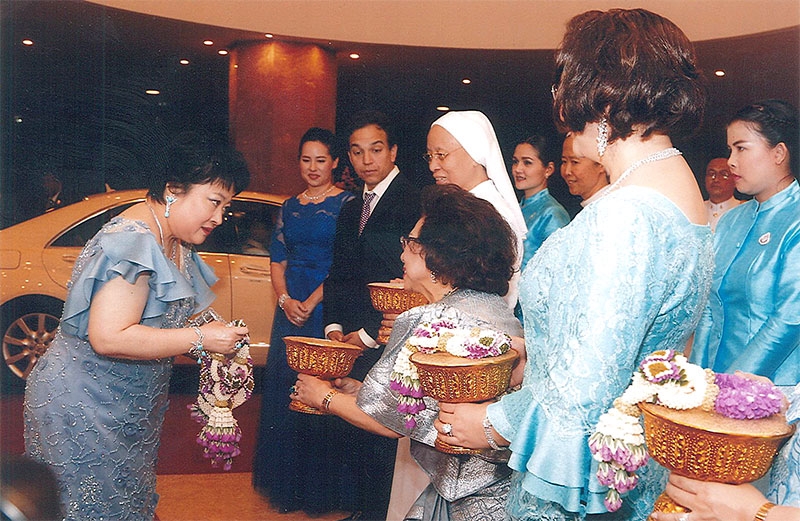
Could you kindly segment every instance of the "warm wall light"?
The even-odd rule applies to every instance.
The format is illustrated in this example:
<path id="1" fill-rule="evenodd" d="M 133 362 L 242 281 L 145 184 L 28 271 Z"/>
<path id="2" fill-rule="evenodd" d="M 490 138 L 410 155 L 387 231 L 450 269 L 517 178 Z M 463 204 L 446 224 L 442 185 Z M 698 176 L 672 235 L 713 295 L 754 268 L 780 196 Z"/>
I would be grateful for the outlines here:
<path id="1" fill-rule="evenodd" d="M 219 51 L 218 49 L 218 54 L 223 56 L 228 55 L 229 51 L 228 51 L 224 49 L 220 49 Z"/>
<path id="2" fill-rule="evenodd" d="M 725 72 L 724 70 L 718 69 L 720 70 L 717 70 L 713 73 L 718 77 L 724 77 L 726 73 Z"/>
<path id="3" fill-rule="evenodd" d="M 270 38 L 270 39 L 274 37 L 275 36 L 271 33 L 266 33 L 265 36 L 266 38 Z"/>
<path id="4" fill-rule="evenodd" d="M 182 65 L 188 65 L 190 63 L 188 59 L 182 59 L 178 62 Z"/>
<path id="5" fill-rule="evenodd" d="M 23 39 L 22 42 L 22 44 L 27 46 L 31 46 L 35 43 L 30 39 Z"/>
<path id="6" fill-rule="evenodd" d="M 438 106 L 437 105 L 436 110 L 444 112 L 446 112 L 450 110 L 450 107 L 446 106 Z"/>
<path id="7" fill-rule="evenodd" d="M 213 45 L 214 42 L 211 40 L 204 40 L 203 43 L 204 45 L 209 46 Z"/>
<path id="8" fill-rule="evenodd" d="M 465 78 L 461 80 L 463 84 L 467 85 L 470 84 L 471 84 L 471 80 L 469 78 Z"/>
<path id="9" fill-rule="evenodd" d="M 151 95 L 159 95 L 160 93 L 160 91 L 155 89 L 147 89 L 145 92 L 146 94 Z"/>
<path id="10" fill-rule="evenodd" d="M 350 58 L 356 60 L 360 58 L 360 54 L 356 53 L 353 53 L 349 54 L 349 56 Z"/>

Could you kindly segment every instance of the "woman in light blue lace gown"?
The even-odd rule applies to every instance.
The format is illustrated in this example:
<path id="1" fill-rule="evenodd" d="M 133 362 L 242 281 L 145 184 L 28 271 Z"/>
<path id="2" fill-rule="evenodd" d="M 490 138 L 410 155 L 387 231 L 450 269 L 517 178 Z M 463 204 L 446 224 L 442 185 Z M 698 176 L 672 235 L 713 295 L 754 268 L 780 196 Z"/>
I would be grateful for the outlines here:
<path id="1" fill-rule="evenodd" d="M 604 165 L 612 184 L 568 225 L 554 232 L 536 253 L 522 273 L 520 301 L 524 315 L 527 361 L 522 388 L 491 404 L 442 404 L 436 427 L 442 440 L 469 447 L 507 446 L 511 452 L 509 465 L 514 471 L 505 515 L 512 520 L 645 519 L 665 481 L 665 472 L 654 463 L 640 471 L 640 486 L 628 496 L 621 510 L 609 515 L 603 498 L 607 490 L 596 479 L 597 462 L 592 458 L 587 442 L 601 415 L 626 388 L 642 357 L 657 349 L 682 350 L 696 325 L 707 298 L 712 272 L 711 234 L 699 188 L 691 170 L 670 139 L 671 134 L 696 127 L 704 110 L 704 95 L 690 42 L 674 24 L 655 14 L 639 9 L 584 12 L 571 21 L 556 60 L 559 81 L 553 86 L 556 122 L 573 136 L 575 152 Z"/>
<path id="2" fill-rule="evenodd" d="M 152 521 L 157 503 L 155 470 L 162 424 L 168 401 L 168 387 L 173 357 L 193 350 L 232 354 L 236 343 L 247 335 L 247 327 L 227 327 L 219 322 L 198 327 L 184 327 L 188 318 L 208 306 L 215 297 L 209 288 L 217 279 L 194 249 L 220 224 L 232 197 L 249 183 L 249 172 L 240 154 L 227 150 L 209 150 L 191 140 L 173 148 L 165 178 L 152 181 L 146 201 L 132 206 L 106 224 L 86 245 L 75 264 L 58 334 L 28 377 L 24 405 L 26 454 L 49 465 L 59 481 L 63 511 L 67 520 L 102 519 Z"/>

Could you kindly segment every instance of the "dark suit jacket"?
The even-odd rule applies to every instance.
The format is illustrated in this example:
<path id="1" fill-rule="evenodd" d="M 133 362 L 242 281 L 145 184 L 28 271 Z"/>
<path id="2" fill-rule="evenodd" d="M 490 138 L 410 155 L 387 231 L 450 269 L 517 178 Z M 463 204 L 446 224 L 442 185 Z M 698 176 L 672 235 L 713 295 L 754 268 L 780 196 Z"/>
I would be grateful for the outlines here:
<path id="1" fill-rule="evenodd" d="M 345 334 L 363 328 L 373 339 L 377 337 L 382 315 L 372 307 L 367 284 L 371 282 L 387 282 L 394 278 L 401 278 L 403 274 L 399 237 L 408 234 L 419 218 L 419 190 L 401 174 L 394 179 L 378 202 L 360 236 L 358 231 L 363 199 L 361 194 L 343 206 L 338 217 L 333 249 L 333 259 L 329 274 L 324 284 L 324 324 L 338 323 L 342 325 Z M 360 380 L 378 358 L 382 349 L 368 349 L 357 361 L 351 376 Z"/>

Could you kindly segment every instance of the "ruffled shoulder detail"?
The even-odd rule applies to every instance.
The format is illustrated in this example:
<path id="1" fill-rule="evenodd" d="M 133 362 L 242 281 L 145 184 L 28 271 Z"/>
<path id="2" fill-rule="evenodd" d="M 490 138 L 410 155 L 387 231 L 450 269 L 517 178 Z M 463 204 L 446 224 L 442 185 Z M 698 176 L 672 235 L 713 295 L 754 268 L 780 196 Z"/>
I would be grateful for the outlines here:
<path id="1" fill-rule="evenodd" d="M 167 259 L 147 226 L 140 222 L 121 219 L 114 219 L 101 229 L 87 244 L 77 260 L 73 273 L 61 323 L 64 332 L 82 338 L 87 338 L 89 310 L 93 296 L 109 281 L 120 275 L 132 285 L 141 274 L 150 275 L 149 285 L 151 289 L 142 317 L 142 322 L 164 315 L 170 303 L 187 298 L 194 298 L 196 312 L 210 304 L 214 297 L 209 288 L 217 279 L 210 267 L 206 265 L 193 250 L 186 256 L 188 279 Z"/>

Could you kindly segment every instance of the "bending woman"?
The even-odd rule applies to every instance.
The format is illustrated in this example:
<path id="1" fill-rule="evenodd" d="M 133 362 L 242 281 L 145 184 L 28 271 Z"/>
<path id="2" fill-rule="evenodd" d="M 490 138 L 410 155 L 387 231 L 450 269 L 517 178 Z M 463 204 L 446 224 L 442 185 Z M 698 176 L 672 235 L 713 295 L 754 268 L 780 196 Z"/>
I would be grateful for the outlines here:
<path id="1" fill-rule="evenodd" d="M 506 293 L 515 258 L 515 238 L 510 228 L 490 204 L 454 186 L 431 186 L 423 192 L 423 216 L 403 242 L 404 283 L 406 288 L 423 293 L 431 303 L 403 313 L 396 320 L 384 354 L 367 375 L 363 383 L 348 378 L 331 382 L 300 374 L 296 386 L 296 397 L 308 405 L 326 409 L 360 428 L 389 437 L 410 436 L 411 453 L 432 481 L 409 511 L 407 519 L 444 520 L 488 520 L 501 518 L 509 483 L 510 469 L 505 465 L 505 451 L 494 451 L 483 457 L 444 454 L 433 447 L 437 433 L 432 426 L 438 412 L 437 402 L 425 397 L 426 409 L 416 414 L 416 426 L 408 431 L 404 414 L 397 411 L 400 395 L 390 388 L 391 373 L 401 349 L 419 324 L 445 318 L 464 328 L 481 327 L 494 329 L 518 338 L 521 333 L 520 325 L 500 296 Z"/>
<path id="2" fill-rule="evenodd" d="M 229 150 L 209 151 L 193 143 L 174 147 L 165 177 L 152 182 L 145 202 L 134 205 L 114 218 L 87 243 L 75 263 L 58 334 L 28 377 L 24 405 L 26 454 L 51 466 L 59 482 L 66 520 L 103 519 L 152 521 L 156 506 L 156 460 L 167 401 L 173 357 L 192 351 L 208 351 L 229 355 L 248 332 L 246 327 L 229 327 L 216 322 L 197 327 L 184 327 L 188 318 L 207 307 L 215 297 L 209 288 L 217 279 L 192 246 L 201 243 L 221 222 L 233 196 L 249 183 L 249 174 L 241 155 Z"/>
<path id="3" fill-rule="evenodd" d="M 442 439 L 467 447 L 489 447 L 482 421 L 497 444 L 511 447 L 510 467 L 515 470 L 506 513 L 511 520 L 578 520 L 607 512 L 603 497 L 607 490 L 596 479 L 597 462 L 592 458 L 587 442 L 600 416 L 625 389 L 643 357 L 657 349 L 683 350 L 705 304 L 712 274 L 711 234 L 703 201 L 693 172 L 672 144 L 670 135 L 698 126 L 705 100 L 691 43 L 676 26 L 659 15 L 638 9 L 585 12 L 571 20 L 556 59 L 558 80 L 555 86 L 554 113 L 558 124 L 573 135 L 575 152 L 603 164 L 612 182 L 601 197 L 583 209 L 570 224 L 552 234 L 525 268 L 520 286 L 527 354 L 523 387 L 491 404 L 442 404 L 437 430 L 455 434 Z M 640 473 L 640 485 L 613 518 L 644 520 L 648 515 L 666 476 L 653 462 Z"/>

